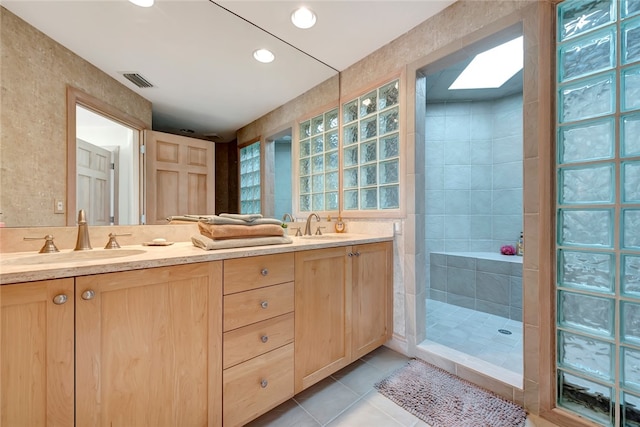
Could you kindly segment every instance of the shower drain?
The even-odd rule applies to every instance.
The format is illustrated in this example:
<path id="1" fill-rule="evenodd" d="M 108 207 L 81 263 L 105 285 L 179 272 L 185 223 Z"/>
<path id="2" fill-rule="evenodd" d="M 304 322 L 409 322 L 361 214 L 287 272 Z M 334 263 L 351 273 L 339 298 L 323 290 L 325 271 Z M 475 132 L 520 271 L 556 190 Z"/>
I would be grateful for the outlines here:
<path id="1" fill-rule="evenodd" d="M 498 332 L 502 334 L 509 335 L 513 334 L 512 333 L 512 332 L 506 329 L 498 329 Z"/>

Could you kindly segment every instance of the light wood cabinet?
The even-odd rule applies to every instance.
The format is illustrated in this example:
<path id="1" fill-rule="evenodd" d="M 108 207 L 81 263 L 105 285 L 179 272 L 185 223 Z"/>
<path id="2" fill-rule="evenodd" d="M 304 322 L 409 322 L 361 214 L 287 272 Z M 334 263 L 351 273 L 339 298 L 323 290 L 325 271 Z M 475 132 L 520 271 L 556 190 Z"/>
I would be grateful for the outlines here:
<path id="1" fill-rule="evenodd" d="M 74 427 L 74 421 L 74 279 L 62 279 L 0 286 L 0 301 L 1 305 L 0 366 L 1 383 L 0 394 L 0 427 Z"/>

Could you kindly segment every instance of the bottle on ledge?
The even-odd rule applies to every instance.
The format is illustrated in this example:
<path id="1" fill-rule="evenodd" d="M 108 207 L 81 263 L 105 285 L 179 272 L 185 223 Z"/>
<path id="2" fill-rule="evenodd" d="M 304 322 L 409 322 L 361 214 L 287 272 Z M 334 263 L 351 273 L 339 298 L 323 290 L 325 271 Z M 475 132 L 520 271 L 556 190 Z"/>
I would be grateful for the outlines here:
<path id="1" fill-rule="evenodd" d="M 522 233 L 521 231 L 520 236 L 517 241 L 516 248 L 516 255 L 519 256 L 523 256 L 524 254 L 524 244 L 523 231 Z"/>

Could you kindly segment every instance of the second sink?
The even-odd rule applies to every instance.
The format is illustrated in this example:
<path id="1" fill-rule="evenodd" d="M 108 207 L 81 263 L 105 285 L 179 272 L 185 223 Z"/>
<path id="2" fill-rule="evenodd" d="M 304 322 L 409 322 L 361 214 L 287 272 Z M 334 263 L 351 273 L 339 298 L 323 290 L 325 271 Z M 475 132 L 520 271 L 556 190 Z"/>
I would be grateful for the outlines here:
<path id="1" fill-rule="evenodd" d="M 47 254 L 42 254 L 14 257 L 5 257 L 1 260 L 0 265 L 26 265 L 47 264 L 58 263 L 77 262 L 118 258 L 142 254 L 147 251 L 140 249 L 115 249 L 111 250 L 102 250 L 82 251 L 62 252 Z"/>

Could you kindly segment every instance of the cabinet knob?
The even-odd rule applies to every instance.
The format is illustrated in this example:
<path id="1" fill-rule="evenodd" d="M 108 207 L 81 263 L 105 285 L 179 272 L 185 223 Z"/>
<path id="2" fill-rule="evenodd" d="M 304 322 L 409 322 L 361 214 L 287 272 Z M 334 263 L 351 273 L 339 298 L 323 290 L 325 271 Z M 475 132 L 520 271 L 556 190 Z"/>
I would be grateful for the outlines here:
<path id="1" fill-rule="evenodd" d="M 267 335 L 262 335 L 260 339 L 261 339 L 262 343 L 267 343 L 268 339 L 269 339 Z"/>
<path id="2" fill-rule="evenodd" d="M 268 385 L 268 381 L 266 379 L 262 379 L 260 383 L 261 388 L 266 388 Z"/>
<path id="3" fill-rule="evenodd" d="M 268 308 L 268 301 L 262 301 L 260 304 L 261 308 L 265 309 Z"/>
<path id="4" fill-rule="evenodd" d="M 56 295 L 53 299 L 54 304 L 59 305 L 61 305 L 67 302 L 68 298 L 67 295 L 63 294 L 58 294 L 60 295 Z"/>
<path id="5" fill-rule="evenodd" d="M 349 257 L 353 257 L 355 255 L 351 252 L 347 254 Z"/>
<path id="6" fill-rule="evenodd" d="M 357 251 L 353 254 L 356 256 L 360 256 L 360 252 L 358 251 Z"/>
<path id="7" fill-rule="evenodd" d="M 263 276 L 267 276 L 268 274 L 268 270 L 267 268 L 263 268 L 261 271 L 261 275 Z"/>
<path id="8" fill-rule="evenodd" d="M 90 300 L 94 298 L 95 296 L 95 291 L 91 290 L 87 290 L 83 292 L 81 296 L 83 300 Z"/>

